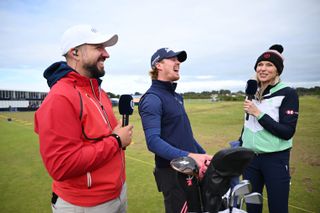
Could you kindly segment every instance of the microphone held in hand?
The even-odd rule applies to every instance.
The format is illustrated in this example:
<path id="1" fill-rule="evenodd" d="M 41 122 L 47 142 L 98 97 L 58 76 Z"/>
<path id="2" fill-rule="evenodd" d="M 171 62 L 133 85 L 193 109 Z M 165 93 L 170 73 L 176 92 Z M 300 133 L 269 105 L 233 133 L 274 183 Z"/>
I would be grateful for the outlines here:
<path id="1" fill-rule="evenodd" d="M 258 86 L 258 84 L 256 80 L 253 80 L 251 79 L 247 81 L 246 89 L 245 92 L 247 96 L 247 99 L 251 101 L 253 98 L 254 100 L 254 94 L 255 96 Z M 246 120 L 250 119 L 249 118 L 249 114 L 247 112 L 246 114 Z"/>
<path id="2" fill-rule="evenodd" d="M 122 125 L 123 127 L 128 125 L 129 123 L 129 115 L 132 115 L 134 107 L 133 98 L 131 95 L 121 95 L 119 100 L 119 104 L 118 106 L 119 108 L 119 112 L 122 116 Z"/>

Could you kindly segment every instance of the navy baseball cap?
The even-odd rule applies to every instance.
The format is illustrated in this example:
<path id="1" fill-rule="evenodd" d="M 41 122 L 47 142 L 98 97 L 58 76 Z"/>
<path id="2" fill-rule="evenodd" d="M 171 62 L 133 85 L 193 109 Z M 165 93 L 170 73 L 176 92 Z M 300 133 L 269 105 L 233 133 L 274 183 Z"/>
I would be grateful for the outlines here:
<path id="1" fill-rule="evenodd" d="M 175 52 L 172 50 L 168 48 L 163 48 L 159 49 L 152 55 L 151 60 L 151 67 L 153 68 L 157 62 L 161 61 L 161 60 L 170 58 L 177 57 L 179 62 L 183 62 L 187 59 L 187 55 L 186 51 L 181 51 Z"/>

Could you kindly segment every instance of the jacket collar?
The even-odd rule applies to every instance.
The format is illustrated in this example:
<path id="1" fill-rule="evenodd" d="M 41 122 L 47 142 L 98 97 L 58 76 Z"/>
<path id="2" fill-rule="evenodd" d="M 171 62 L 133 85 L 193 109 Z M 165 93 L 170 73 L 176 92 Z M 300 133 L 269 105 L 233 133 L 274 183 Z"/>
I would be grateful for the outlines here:
<path id="1" fill-rule="evenodd" d="M 173 83 L 169 81 L 168 81 L 152 80 L 152 87 L 154 87 L 166 90 L 173 93 L 175 92 L 177 85 L 177 83 Z"/>

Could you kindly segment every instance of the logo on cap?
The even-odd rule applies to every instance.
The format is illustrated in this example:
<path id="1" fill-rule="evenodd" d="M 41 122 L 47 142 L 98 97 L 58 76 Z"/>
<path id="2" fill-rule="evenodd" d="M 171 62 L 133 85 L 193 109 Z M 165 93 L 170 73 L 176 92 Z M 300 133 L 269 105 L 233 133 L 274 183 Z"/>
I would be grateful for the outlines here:
<path id="1" fill-rule="evenodd" d="M 93 28 L 91 28 L 91 32 L 96 33 L 98 32 L 97 29 Z"/>

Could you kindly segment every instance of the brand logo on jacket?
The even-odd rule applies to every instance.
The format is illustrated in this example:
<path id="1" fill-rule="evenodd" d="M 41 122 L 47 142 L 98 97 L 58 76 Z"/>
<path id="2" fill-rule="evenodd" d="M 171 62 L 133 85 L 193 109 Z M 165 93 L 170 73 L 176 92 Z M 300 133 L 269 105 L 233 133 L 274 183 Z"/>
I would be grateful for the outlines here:
<path id="1" fill-rule="evenodd" d="M 291 115 L 298 114 L 298 112 L 296 112 L 293 110 L 287 110 L 286 113 L 287 115 Z"/>

